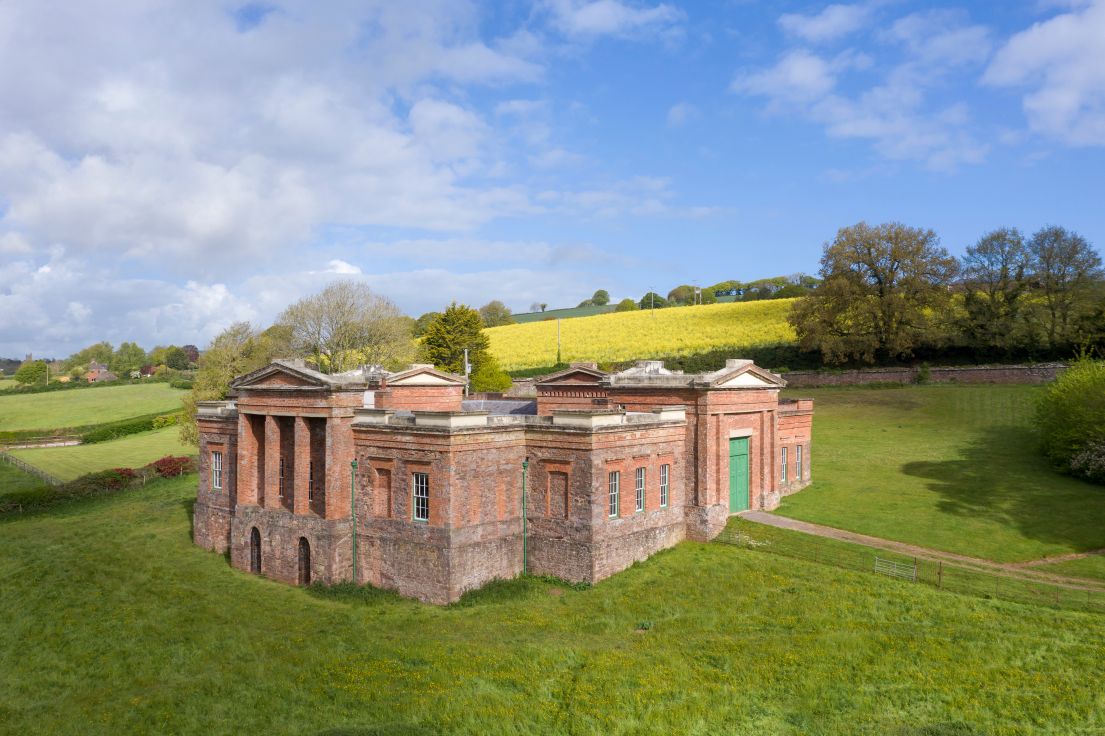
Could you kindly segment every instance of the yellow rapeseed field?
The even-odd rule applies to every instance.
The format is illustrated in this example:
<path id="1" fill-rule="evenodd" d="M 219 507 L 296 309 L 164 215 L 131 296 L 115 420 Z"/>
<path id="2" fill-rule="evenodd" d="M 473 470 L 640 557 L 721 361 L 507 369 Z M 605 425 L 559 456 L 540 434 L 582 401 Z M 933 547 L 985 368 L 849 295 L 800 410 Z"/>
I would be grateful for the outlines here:
<path id="1" fill-rule="evenodd" d="M 671 355 L 686 355 L 721 348 L 745 348 L 793 342 L 796 338 L 793 330 L 786 320 L 793 298 L 743 303 L 731 303 L 605 314 L 560 320 L 561 358 L 564 362 L 579 361 L 612 362 Z M 487 328 L 492 352 L 504 369 L 513 370 L 552 365 L 557 357 L 557 320 Z"/>

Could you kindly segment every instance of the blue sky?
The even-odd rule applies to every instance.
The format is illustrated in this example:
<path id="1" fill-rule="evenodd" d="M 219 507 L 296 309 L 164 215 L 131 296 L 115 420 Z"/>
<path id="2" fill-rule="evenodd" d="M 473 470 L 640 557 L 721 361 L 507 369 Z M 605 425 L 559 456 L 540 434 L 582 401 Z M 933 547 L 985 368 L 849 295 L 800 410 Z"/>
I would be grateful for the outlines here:
<path id="1" fill-rule="evenodd" d="M 991 227 L 1065 225 L 1100 247 L 1105 241 L 1105 0 L 920 3 L 895 0 L 838 3 L 725 1 L 693 3 L 597 0 L 478 3 L 438 0 L 391 2 L 157 3 L 117 0 L 81 3 L 62 13 L 31 1 L 0 4 L 0 330 L 0 355 L 63 355 L 96 340 L 203 344 L 236 319 L 267 325 L 285 305 L 336 278 L 361 278 L 414 316 L 454 299 L 477 305 L 498 297 L 520 312 L 536 301 L 570 306 L 603 287 L 619 298 L 677 285 L 817 271 L 822 244 L 845 224 L 894 220 L 934 229 L 956 255 Z"/>

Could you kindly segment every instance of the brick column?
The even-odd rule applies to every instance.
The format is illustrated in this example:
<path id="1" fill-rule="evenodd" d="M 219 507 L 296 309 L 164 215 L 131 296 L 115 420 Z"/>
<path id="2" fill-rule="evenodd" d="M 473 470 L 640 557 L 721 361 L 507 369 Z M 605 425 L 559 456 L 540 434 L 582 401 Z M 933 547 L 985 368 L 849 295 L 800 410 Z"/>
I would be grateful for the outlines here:
<path id="1" fill-rule="evenodd" d="M 237 471 L 236 475 L 238 496 L 238 503 L 256 506 L 259 497 L 257 483 L 257 466 L 259 449 L 250 419 L 250 415 L 240 414 L 238 425 L 238 436 Z"/>
<path id="2" fill-rule="evenodd" d="M 351 418 L 330 416 L 325 421 L 325 449 L 326 465 L 325 469 L 326 485 L 325 518 L 330 519 L 350 518 L 350 492 L 351 470 L 350 463 L 353 458 Z M 368 467 L 357 472 L 368 472 Z"/>
<path id="3" fill-rule="evenodd" d="M 265 463 L 263 500 L 262 505 L 267 509 L 279 509 L 281 505 L 281 500 L 279 496 L 279 479 L 280 441 L 279 428 L 274 416 L 266 415 L 264 419 L 264 449 Z"/>
<path id="4" fill-rule="evenodd" d="M 293 502 L 292 508 L 294 514 L 305 514 L 309 512 L 308 490 L 309 484 L 309 464 L 311 460 L 311 453 L 309 428 L 306 418 L 298 416 L 293 418 L 294 456 L 293 462 L 294 476 L 292 484 Z"/>

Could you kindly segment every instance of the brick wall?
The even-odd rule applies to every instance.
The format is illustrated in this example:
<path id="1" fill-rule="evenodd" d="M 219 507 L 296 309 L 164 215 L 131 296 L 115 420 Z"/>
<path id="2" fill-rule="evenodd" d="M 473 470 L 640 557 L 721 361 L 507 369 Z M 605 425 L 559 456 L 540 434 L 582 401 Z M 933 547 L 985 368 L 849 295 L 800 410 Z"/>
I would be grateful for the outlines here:
<path id="1" fill-rule="evenodd" d="M 930 368 L 929 380 L 933 382 L 982 383 L 997 384 L 1025 384 L 1046 383 L 1052 381 L 1069 366 L 1059 363 L 1032 365 L 960 366 Z M 855 385 L 874 383 L 915 383 L 920 370 L 919 367 L 887 367 L 835 372 L 825 371 L 793 371 L 782 375 L 791 388 L 822 386 Z"/>

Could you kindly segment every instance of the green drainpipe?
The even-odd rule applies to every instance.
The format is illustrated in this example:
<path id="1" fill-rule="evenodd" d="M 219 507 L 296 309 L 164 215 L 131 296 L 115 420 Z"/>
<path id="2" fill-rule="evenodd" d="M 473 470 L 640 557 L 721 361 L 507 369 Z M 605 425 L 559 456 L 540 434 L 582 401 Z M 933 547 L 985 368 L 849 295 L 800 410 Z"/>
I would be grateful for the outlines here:
<path id="1" fill-rule="evenodd" d="M 358 464 L 355 459 L 351 461 L 351 508 L 352 530 L 352 582 L 356 585 L 357 554 L 356 523 L 355 496 L 355 486 L 356 472 Z"/>
<path id="2" fill-rule="evenodd" d="M 522 462 L 522 503 L 523 525 L 523 575 L 528 574 L 528 557 L 527 534 L 526 479 L 528 467 L 528 457 Z"/>

